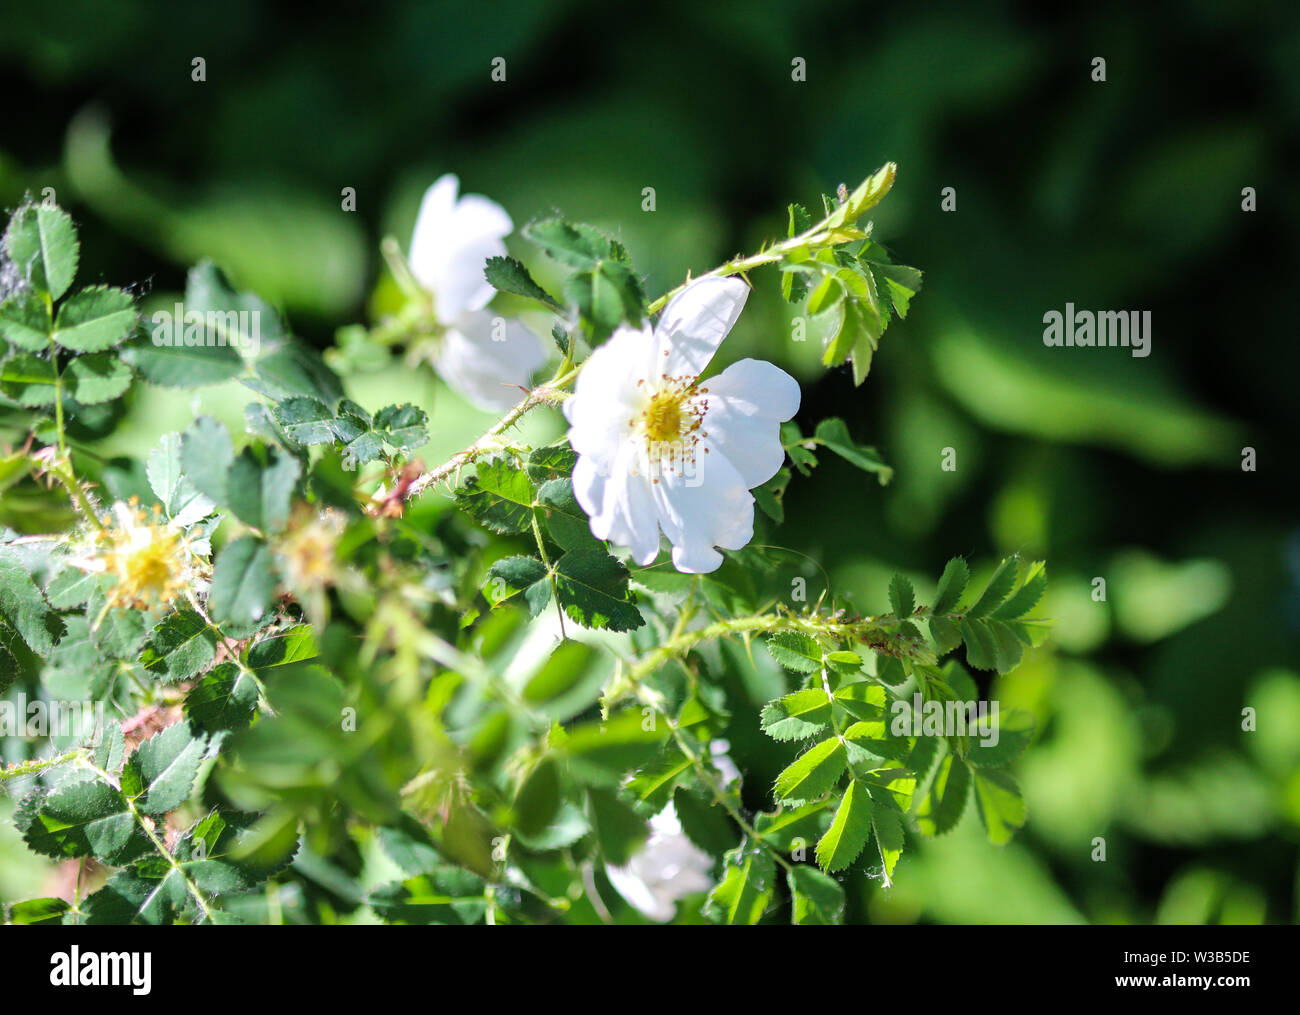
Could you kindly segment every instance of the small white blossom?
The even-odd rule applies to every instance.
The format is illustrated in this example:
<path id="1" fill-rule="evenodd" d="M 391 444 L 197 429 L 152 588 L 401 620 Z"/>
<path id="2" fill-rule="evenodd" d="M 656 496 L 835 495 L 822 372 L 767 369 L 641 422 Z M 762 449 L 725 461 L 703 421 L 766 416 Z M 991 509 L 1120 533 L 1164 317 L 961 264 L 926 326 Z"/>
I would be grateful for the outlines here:
<path id="1" fill-rule="evenodd" d="M 614 888 L 635 908 L 649 918 L 661 923 L 671 920 L 675 914 L 677 901 L 688 895 L 713 889 L 713 857 L 694 845 L 684 832 L 674 805 L 671 801 L 649 821 L 650 834 L 644 846 L 633 855 L 625 866 L 606 865 L 605 872 Z M 740 781 L 741 775 L 727 753 L 729 745 L 724 739 L 712 743 L 710 749 L 714 766 L 722 776 L 724 788 Z"/>
<path id="2" fill-rule="evenodd" d="M 673 564 L 684 573 L 708 573 L 721 566 L 723 558 L 716 548 L 740 549 L 752 539 L 754 499 L 750 491 L 775 475 L 785 458 L 779 425 L 794 415 L 800 403 L 800 387 L 790 375 L 770 363 L 745 358 L 703 383 L 699 378 L 743 309 L 749 287 L 738 279 L 711 277 L 697 280 L 669 303 L 656 327 L 621 327 L 589 357 L 563 410 L 570 423 L 569 439 L 579 458 L 572 475 L 576 498 L 589 516 L 593 535 L 629 548 L 634 559 L 644 566 L 658 555 L 660 529 L 672 545 Z"/>
<path id="3" fill-rule="evenodd" d="M 481 409 L 498 410 L 511 407 L 520 400 L 533 372 L 544 363 L 545 353 L 536 336 L 516 320 L 505 320 L 485 309 L 495 291 L 483 274 L 487 258 L 506 255 L 504 239 L 514 228 L 503 207 L 480 195 L 458 196 L 458 177 L 448 173 L 437 180 L 425 193 L 414 229 L 409 258 L 412 275 L 432 296 L 434 314 L 441 332 L 432 365 L 448 384 Z"/>

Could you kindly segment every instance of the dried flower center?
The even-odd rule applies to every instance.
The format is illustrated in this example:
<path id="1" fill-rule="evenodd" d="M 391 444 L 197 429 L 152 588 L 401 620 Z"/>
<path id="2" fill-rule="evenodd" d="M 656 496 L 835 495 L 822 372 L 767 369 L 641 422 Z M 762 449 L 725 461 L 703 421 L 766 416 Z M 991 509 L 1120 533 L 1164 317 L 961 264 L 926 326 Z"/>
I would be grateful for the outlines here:
<path id="1" fill-rule="evenodd" d="M 115 504 L 114 513 L 104 517 L 105 528 L 97 535 L 103 545 L 101 556 L 104 571 L 116 578 L 116 585 L 109 595 L 106 605 L 142 609 L 171 600 L 186 588 L 190 549 L 182 533 L 162 521 L 157 506 L 151 516 L 140 509 L 136 500 L 132 497 L 131 504 Z"/>

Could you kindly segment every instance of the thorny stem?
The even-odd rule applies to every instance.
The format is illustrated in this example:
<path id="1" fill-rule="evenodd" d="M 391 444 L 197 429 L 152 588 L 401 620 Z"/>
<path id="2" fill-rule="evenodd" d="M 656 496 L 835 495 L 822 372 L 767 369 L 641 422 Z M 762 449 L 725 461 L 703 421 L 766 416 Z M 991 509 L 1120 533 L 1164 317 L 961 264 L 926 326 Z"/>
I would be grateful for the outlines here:
<path id="1" fill-rule="evenodd" d="M 85 750 L 79 748 L 48 759 L 37 759 L 17 763 L 0 769 L 0 782 L 15 778 L 39 773 L 48 769 L 77 760 L 85 755 Z"/>
<path id="2" fill-rule="evenodd" d="M 435 468 L 422 474 L 413 481 L 407 491 L 407 500 L 416 498 L 431 485 L 444 481 L 475 461 L 484 454 L 499 448 L 499 437 L 533 409 L 544 404 L 560 404 L 567 395 L 561 388 L 576 377 L 580 368 L 575 367 L 530 391 L 528 395 L 468 447 L 450 458 Z"/>

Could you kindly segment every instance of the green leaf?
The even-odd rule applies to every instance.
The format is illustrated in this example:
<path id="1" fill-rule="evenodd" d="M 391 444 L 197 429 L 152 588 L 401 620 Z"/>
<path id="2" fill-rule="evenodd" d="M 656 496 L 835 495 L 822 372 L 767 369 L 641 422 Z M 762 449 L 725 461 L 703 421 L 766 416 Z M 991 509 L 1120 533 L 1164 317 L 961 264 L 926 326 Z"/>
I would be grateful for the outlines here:
<path id="1" fill-rule="evenodd" d="M 562 549 L 571 550 L 586 547 L 603 547 L 591 532 L 589 519 L 577 501 L 573 489 L 571 479 L 565 477 L 545 481 L 537 490 L 537 505 L 547 533 Z"/>
<path id="2" fill-rule="evenodd" d="M 214 504 L 210 498 L 198 490 L 185 474 L 183 463 L 183 436 L 174 432 L 163 435 L 158 445 L 150 454 L 146 467 L 146 474 L 152 489 L 170 519 L 179 526 L 190 526 L 213 512 Z"/>
<path id="3" fill-rule="evenodd" d="M 550 257 L 578 269 L 593 269 L 602 258 L 613 256 L 610 241 L 591 227 L 572 224 L 557 217 L 528 223 L 522 230 L 524 237 L 539 247 Z"/>
<path id="4" fill-rule="evenodd" d="M 931 617 L 928 626 L 936 646 L 936 650 L 939 655 L 943 655 L 959 647 L 962 641 L 962 636 L 958 625 L 946 617 L 937 615 Z"/>
<path id="5" fill-rule="evenodd" d="M 56 206 L 42 203 L 24 205 L 12 216 L 5 235 L 5 245 L 9 255 L 32 286 L 49 294 L 52 300 L 57 300 L 67 291 L 75 275 L 79 258 L 79 244 L 75 228 L 66 212 Z"/>
<path id="6" fill-rule="evenodd" d="M 630 861 L 648 837 L 650 831 L 647 822 L 630 806 L 622 801 L 614 791 L 600 788 L 589 788 L 588 793 L 588 812 L 597 843 L 606 862 L 615 866 L 624 866 Z"/>
<path id="7" fill-rule="evenodd" d="M 215 656 L 217 641 L 216 634 L 202 617 L 192 610 L 182 610 L 166 617 L 154 628 L 139 660 L 145 669 L 167 684 L 188 680 L 209 665 Z"/>
<path id="8" fill-rule="evenodd" d="M 48 349 L 53 327 L 50 308 L 41 294 L 34 289 L 24 288 L 0 302 L 0 338 L 21 349 L 35 352 Z"/>
<path id="9" fill-rule="evenodd" d="M 820 671 L 823 664 L 823 651 L 821 645 L 811 636 L 800 632 L 780 631 L 772 634 L 766 639 L 765 644 L 773 659 L 785 668 L 796 672 L 809 673 Z"/>
<path id="10" fill-rule="evenodd" d="M 0 363 L 0 392 L 27 408 L 34 408 L 55 404 L 59 381 L 53 361 L 27 352 L 21 352 Z"/>
<path id="11" fill-rule="evenodd" d="M 736 846 L 739 832 L 722 806 L 714 802 L 712 791 L 703 786 L 693 788 L 679 787 L 674 795 L 674 809 L 688 839 L 711 856 L 718 856 Z M 737 795 L 732 793 L 732 800 L 737 799 Z"/>
<path id="12" fill-rule="evenodd" d="M 490 567 L 487 576 L 488 598 L 494 607 L 522 592 L 532 617 L 538 616 L 550 600 L 550 582 L 548 569 L 538 559 L 520 555 L 500 559 Z"/>
<path id="13" fill-rule="evenodd" d="M 858 721 L 877 722 L 882 719 L 886 697 L 885 689 L 872 682 L 859 680 L 843 684 L 834 691 L 834 697 L 837 705 Z"/>
<path id="14" fill-rule="evenodd" d="M 628 631 L 641 627 L 645 622 L 636 606 L 636 595 L 628 587 L 629 573 L 626 567 L 599 546 L 571 550 L 565 553 L 555 565 L 556 595 L 561 606 L 572 619 L 585 627 L 606 629 L 614 631 Z"/>
<path id="15" fill-rule="evenodd" d="M 941 763 L 929 793 L 917 815 L 918 825 L 925 835 L 936 836 L 945 834 L 955 826 L 965 810 L 971 794 L 971 769 L 959 758 L 949 754 Z"/>
<path id="16" fill-rule="evenodd" d="M 784 496 L 792 477 L 791 471 L 787 468 L 782 468 L 768 482 L 756 488 L 752 492 L 757 504 L 763 512 L 779 524 L 784 522 L 785 515 L 783 503 Z"/>
<path id="17" fill-rule="evenodd" d="M 517 534 L 530 530 L 532 521 L 532 507 L 535 500 L 536 491 L 526 472 L 514 466 L 504 457 L 478 463 L 476 476 L 470 478 L 455 494 L 457 505 L 486 527 L 500 534 Z"/>
<path id="18" fill-rule="evenodd" d="M 129 388 L 132 376 L 129 367 L 114 353 L 96 353 L 75 358 L 68 363 L 63 372 L 63 382 L 67 395 L 83 405 L 95 405 L 117 398 Z"/>
<path id="19" fill-rule="evenodd" d="M 1032 714 L 1021 709 L 999 710 L 994 726 L 997 742 L 993 742 L 992 731 L 986 739 L 972 732 L 966 762 L 978 768 L 1000 767 L 1011 763 L 1027 748 L 1033 737 L 1035 722 Z"/>
<path id="20" fill-rule="evenodd" d="M 795 925 L 837 925 L 843 922 L 845 906 L 845 893 L 843 887 L 834 879 L 810 866 L 800 864 L 792 867 L 787 874 L 787 878 L 792 900 L 792 920 Z"/>
<path id="21" fill-rule="evenodd" d="M 830 737 L 811 748 L 783 770 L 776 778 L 775 789 L 778 798 L 791 802 L 813 800 L 825 794 L 834 787 L 847 764 L 847 753 L 845 747 L 837 737 Z"/>
<path id="22" fill-rule="evenodd" d="M 124 290 L 100 285 L 83 289 L 67 299 L 60 307 L 53 334 L 54 341 L 64 348 L 77 352 L 98 352 L 111 348 L 127 336 L 135 327 L 137 316 L 133 297 Z"/>
<path id="23" fill-rule="evenodd" d="M 1016 582 L 1018 571 L 1018 556 L 1013 555 L 1003 560 L 990 579 L 983 593 L 966 612 L 967 619 L 979 619 L 990 615 L 1000 606 L 1010 593 Z"/>
<path id="24" fill-rule="evenodd" d="M 904 848 L 904 838 L 903 817 L 892 797 L 887 790 L 879 789 L 871 792 L 874 805 L 872 815 L 872 827 L 875 834 L 877 849 L 881 859 L 884 884 L 886 888 L 892 883 L 893 873 Z"/>
<path id="25" fill-rule="evenodd" d="M 997 646 L 988 625 L 979 621 L 963 620 L 960 625 L 960 630 L 966 646 L 966 661 L 973 668 L 985 670 L 997 669 Z"/>
<path id="26" fill-rule="evenodd" d="M 650 813 L 658 813 L 672 798 L 679 783 L 693 768 L 692 762 L 675 743 L 669 743 L 654 761 L 637 772 L 627 785 L 628 790 Z"/>
<path id="27" fill-rule="evenodd" d="M 886 485 L 892 480 L 893 469 L 886 464 L 874 447 L 858 444 L 852 438 L 845 423 L 840 418 L 829 418 L 820 422 L 814 432 L 814 438 L 823 445 L 861 470 L 876 475 L 881 486 Z"/>
<path id="28" fill-rule="evenodd" d="M 77 566 L 69 565 L 60 569 L 46 588 L 46 597 L 50 605 L 57 610 L 69 610 L 84 605 L 99 582 L 100 575 L 95 572 L 82 571 Z"/>
<path id="29" fill-rule="evenodd" d="M 165 387 L 186 389 L 215 384 L 234 378 L 244 371 L 244 363 L 237 350 L 229 345 L 209 345 L 155 344 L 151 337 L 139 337 L 127 341 L 120 349 L 121 359 L 136 370 L 149 382 Z"/>
<path id="30" fill-rule="evenodd" d="M 816 858 L 819 865 L 825 870 L 833 872 L 844 869 L 860 854 L 871 832 L 872 799 L 868 791 L 855 780 L 851 780 L 845 793 L 840 801 L 830 827 L 817 845 Z"/>
<path id="31" fill-rule="evenodd" d="M 399 866 L 406 875 L 416 876 L 430 873 L 441 865 L 441 856 L 425 828 L 416 819 L 404 814 L 399 817 L 397 826 L 380 827 L 376 832 L 376 838 L 386 856 Z"/>
<path id="32" fill-rule="evenodd" d="M 1022 617 L 1033 609 L 1042 597 L 1046 587 L 1045 562 L 1039 561 L 1031 564 L 1024 582 L 1016 592 L 993 612 L 992 617 L 1002 620 L 1010 620 Z"/>
<path id="33" fill-rule="evenodd" d="M 915 608 L 915 596 L 912 584 L 907 578 L 900 574 L 894 574 L 889 587 L 889 596 L 892 610 L 897 618 L 904 619 L 912 615 Z"/>
<path id="34" fill-rule="evenodd" d="M 280 451 L 271 445 L 266 449 L 270 460 L 264 461 L 253 446 L 245 447 L 228 470 L 227 480 L 227 498 L 229 506 L 240 519 L 250 526 L 266 533 L 274 533 L 282 530 L 288 521 L 293 493 L 301 472 L 301 463 L 296 457 Z"/>
<path id="35" fill-rule="evenodd" d="M 143 742 L 128 758 L 121 777 L 122 793 L 135 801 L 136 807 L 144 814 L 159 815 L 175 809 L 189 798 L 207 747 L 206 734 L 194 735 L 186 723 L 176 723 Z"/>
<path id="36" fill-rule="evenodd" d="M 1016 831 L 1025 824 L 1027 813 L 1025 802 L 1017 784 L 1010 774 L 1002 770 L 983 768 L 974 770 L 974 793 L 977 809 L 989 840 L 996 845 L 1002 845 L 1010 841 Z"/>
<path id="37" fill-rule="evenodd" d="M 18 807 L 14 819 L 15 825 L 29 847 L 42 855 L 57 858 L 95 857 L 108 863 L 119 862 L 147 847 L 147 842 L 140 831 L 124 796 L 117 789 L 93 776 L 74 778 L 61 783 L 47 793 L 37 793 L 25 799 Z"/>
<path id="38" fill-rule="evenodd" d="M 775 864 L 769 852 L 760 845 L 747 841 L 725 855 L 723 880 L 710 892 L 703 913 L 715 922 L 730 925 L 753 925 L 760 920 L 772 896 L 775 876 Z"/>
<path id="39" fill-rule="evenodd" d="M 949 560 L 939 581 L 934 602 L 931 608 L 932 614 L 946 614 L 954 612 L 969 580 L 969 570 L 963 558 L 955 557 Z"/>
<path id="40" fill-rule="evenodd" d="M 194 487 L 218 505 L 227 503 L 227 476 L 234 459 L 233 444 L 227 427 L 211 417 L 205 416 L 196 419 L 182 434 L 180 457 L 182 470 Z"/>
<path id="41" fill-rule="evenodd" d="M 57 616 L 51 613 L 39 588 L 25 569 L 7 556 L 0 556 L 0 616 L 11 625 L 37 656 L 46 656 L 52 651 L 56 639 L 64 627 Z"/>
<path id="42" fill-rule="evenodd" d="M 272 410 L 276 420 L 290 438 L 300 444 L 308 446 L 333 443 L 336 439 L 334 428 L 335 414 L 326 404 L 313 397 L 305 396 L 292 396 L 275 405 Z"/>
<path id="43" fill-rule="evenodd" d="M 386 923 L 412 925 L 469 925 L 481 922 L 486 911 L 483 880 L 476 875 L 458 868 L 442 866 L 428 874 L 378 888 L 367 899 L 368 904 Z"/>
<path id="44" fill-rule="evenodd" d="M 554 761 L 544 757 L 532 770 L 521 784 L 514 800 L 514 807 L 517 829 L 526 837 L 540 836 L 552 822 L 561 805 L 561 791 L 558 767 Z"/>
<path id="45" fill-rule="evenodd" d="M 427 412 L 409 403 L 381 408 L 375 415 L 374 428 L 388 444 L 399 450 L 409 451 L 420 447 L 428 442 L 427 423 Z"/>
<path id="46" fill-rule="evenodd" d="M 556 310 L 562 309 L 561 304 L 548 294 L 541 286 L 536 283 L 524 265 L 516 259 L 505 256 L 497 256 L 486 259 L 485 276 L 488 282 L 499 291 L 534 299 Z"/>
<path id="47" fill-rule="evenodd" d="M 69 903 L 61 899 L 48 897 L 17 902 L 8 907 L 7 922 L 14 925 L 34 926 L 41 925 L 60 925 L 64 915 L 70 908 Z"/>
<path id="48" fill-rule="evenodd" d="M 819 688 L 798 691 L 768 703 L 761 713 L 761 729 L 769 736 L 782 741 L 809 738 L 819 733 L 825 728 L 831 717 L 831 702 L 825 692 Z"/>
<path id="49" fill-rule="evenodd" d="M 242 536 L 225 546 L 217 557 L 209 599 L 211 614 L 218 624 L 229 624 L 237 631 L 245 631 L 257 627 L 270 607 L 275 587 L 270 550 L 264 541 L 252 536 Z"/>
<path id="50" fill-rule="evenodd" d="M 224 662 L 217 665 L 194 686 L 185 698 L 184 711 L 190 722 L 199 729 L 211 733 L 244 729 L 250 724 L 256 706 L 259 692 L 253 676 L 232 662 Z"/>
<path id="51" fill-rule="evenodd" d="M 570 477 L 578 457 L 565 438 L 555 443 L 534 449 L 529 454 L 526 464 L 526 469 L 530 478 L 537 484 L 544 484 L 549 480 Z"/>

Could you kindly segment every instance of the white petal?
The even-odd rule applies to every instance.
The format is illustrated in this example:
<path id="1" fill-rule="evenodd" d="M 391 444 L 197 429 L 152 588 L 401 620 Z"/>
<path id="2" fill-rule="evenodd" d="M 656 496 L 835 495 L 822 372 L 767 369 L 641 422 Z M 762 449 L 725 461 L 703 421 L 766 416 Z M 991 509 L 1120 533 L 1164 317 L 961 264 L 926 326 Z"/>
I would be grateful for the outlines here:
<path id="1" fill-rule="evenodd" d="M 447 329 L 433 366 L 447 383 L 475 405 L 486 410 L 502 410 L 514 406 L 526 394 L 521 389 L 529 386 L 532 373 L 542 365 L 546 357 L 538 338 L 516 320 L 502 320 L 503 327 L 498 332 L 496 315 L 481 311 L 463 318 L 458 327 Z M 501 341 L 493 340 L 494 331 L 503 336 Z"/>
<path id="2" fill-rule="evenodd" d="M 683 475 L 681 471 L 660 474 L 652 487 L 659 524 L 672 544 L 674 565 L 683 573 L 707 573 L 717 569 L 724 560 L 715 548 L 740 549 L 753 538 L 753 500 L 741 475 L 728 459 L 711 446 L 711 438 L 696 444 L 695 466 L 691 475 Z"/>
<path id="3" fill-rule="evenodd" d="M 634 560 L 642 566 L 651 563 L 659 553 L 659 530 L 648 478 L 642 473 L 633 476 L 627 466 L 632 455 L 626 450 L 609 475 L 600 474 L 592 456 L 580 456 L 574 469 L 572 479 L 575 497 L 589 517 L 593 535 L 629 549 Z"/>
<path id="4" fill-rule="evenodd" d="M 631 431 L 630 421 L 638 417 L 649 392 L 646 382 L 655 344 L 648 329 L 638 331 L 624 326 L 617 329 L 606 343 L 596 349 L 585 363 L 575 385 L 574 394 L 564 402 L 563 410 L 571 425 L 569 442 L 577 453 L 595 456 L 602 471 L 611 471 L 615 455 Z"/>
<path id="5" fill-rule="evenodd" d="M 658 372 L 673 376 L 697 376 L 703 372 L 720 344 L 735 324 L 747 299 L 749 289 L 746 283 L 736 278 L 707 277 L 693 282 L 666 306 L 655 330 L 658 346 Z"/>
<path id="6" fill-rule="evenodd" d="M 458 322 L 463 315 L 481 309 L 492 297 L 494 290 L 484 277 L 484 264 L 489 257 L 505 255 L 504 238 L 513 228 L 510 218 L 498 204 L 478 195 L 467 195 L 457 201 L 458 180 L 454 175 L 447 174 L 434 183 L 424 195 L 413 235 L 409 260 L 415 279 L 434 296 L 435 313 L 440 321 L 449 324 Z"/>
<path id="7" fill-rule="evenodd" d="M 751 489 L 764 483 L 778 472 L 786 457 L 780 438 L 780 424 L 795 415 L 800 402 L 800 388 L 794 378 L 773 364 L 747 358 L 734 364 L 715 377 L 703 383 L 702 387 L 707 388 L 708 411 L 702 426 L 718 451 L 729 459 Z"/>

